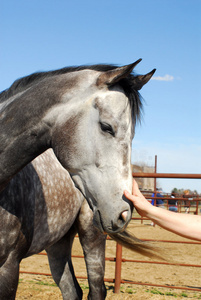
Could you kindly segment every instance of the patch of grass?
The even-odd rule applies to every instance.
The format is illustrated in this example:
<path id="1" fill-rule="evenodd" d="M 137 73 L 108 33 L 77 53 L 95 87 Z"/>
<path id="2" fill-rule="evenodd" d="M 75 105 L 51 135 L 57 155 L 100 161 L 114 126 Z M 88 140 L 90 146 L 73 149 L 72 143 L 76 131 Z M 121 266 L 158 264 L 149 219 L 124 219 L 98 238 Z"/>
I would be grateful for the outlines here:
<path id="1" fill-rule="evenodd" d="M 51 283 L 52 282 L 48 282 L 42 281 L 41 280 L 37 282 L 32 282 L 38 285 L 51 286 L 57 287 L 57 284 L 53 282 Z"/>
<path id="2" fill-rule="evenodd" d="M 150 292 L 153 294 L 166 295 L 164 293 L 156 289 L 152 289 Z"/>
<path id="3" fill-rule="evenodd" d="M 85 284 L 81 283 L 79 283 L 80 287 L 84 290 L 89 290 L 89 286 Z"/>
<path id="4" fill-rule="evenodd" d="M 168 296 L 172 296 L 176 298 L 177 298 L 178 294 L 177 296 L 177 293 L 173 292 L 165 292 L 165 295 Z"/>
<path id="5" fill-rule="evenodd" d="M 182 297 L 186 297 L 187 299 L 188 295 L 184 292 L 182 292 L 181 295 Z"/>
<path id="6" fill-rule="evenodd" d="M 123 293 L 132 294 L 136 294 L 136 289 L 135 289 L 131 286 L 124 287 L 123 284 L 120 288 L 120 292 Z"/>
<path id="7" fill-rule="evenodd" d="M 146 289 L 145 292 L 153 294 L 160 295 L 168 296 L 176 298 L 188 298 L 201 299 L 201 294 L 197 294 L 197 293 L 193 295 L 190 296 L 185 292 L 178 293 L 169 291 L 167 292 L 163 292 L 159 290 L 155 289 Z"/>
<path id="8" fill-rule="evenodd" d="M 135 291 L 131 288 L 127 288 L 125 291 L 126 293 L 131 294 L 135 294 L 137 292 Z"/>
<path id="9" fill-rule="evenodd" d="M 36 285 L 49 286 L 57 287 L 56 283 L 52 282 L 53 283 L 44 281 L 39 280 L 39 281 L 28 280 L 27 282 L 26 280 L 27 283 L 35 285 L 34 284 Z M 21 283 L 22 283 L 22 279 L 18 282 Z M 25 283 L 24 281 L 23 283 Z"/>

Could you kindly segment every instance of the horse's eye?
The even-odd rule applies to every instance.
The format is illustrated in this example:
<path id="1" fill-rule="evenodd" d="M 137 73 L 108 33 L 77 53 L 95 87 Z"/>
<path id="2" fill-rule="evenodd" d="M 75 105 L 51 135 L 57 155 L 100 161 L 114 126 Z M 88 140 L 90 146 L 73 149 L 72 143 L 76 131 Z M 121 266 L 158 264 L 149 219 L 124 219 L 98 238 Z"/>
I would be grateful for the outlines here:
<path id="1" fill-rule="evenodd" d="M 111 135 L 114 136 L 115 136 L 115 133 L 111 125 L 107 123 L 101 122 L 100 121 L 100 126 L 102 131 L 107 132 Z"/>

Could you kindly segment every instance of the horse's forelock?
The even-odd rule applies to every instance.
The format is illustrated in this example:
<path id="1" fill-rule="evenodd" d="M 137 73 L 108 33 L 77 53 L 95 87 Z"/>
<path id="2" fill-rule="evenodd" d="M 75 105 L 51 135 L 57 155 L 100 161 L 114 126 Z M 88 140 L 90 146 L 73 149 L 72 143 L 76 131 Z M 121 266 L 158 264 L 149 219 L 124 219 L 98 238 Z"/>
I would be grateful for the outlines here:
<path id="1" fill-rule="evenodd" d="M 132 116 L 135 124 L 141 121 L 142 114 L 143 110 L 143 105 L 142 98 L 140 94 L 135 88 L 133 78 L 135 77 L 132 74 L 127 77 L 121 80 L 119 83 L 122 87 L 123 88 L 126 95 L 128 97 L 131 108 Z"/>

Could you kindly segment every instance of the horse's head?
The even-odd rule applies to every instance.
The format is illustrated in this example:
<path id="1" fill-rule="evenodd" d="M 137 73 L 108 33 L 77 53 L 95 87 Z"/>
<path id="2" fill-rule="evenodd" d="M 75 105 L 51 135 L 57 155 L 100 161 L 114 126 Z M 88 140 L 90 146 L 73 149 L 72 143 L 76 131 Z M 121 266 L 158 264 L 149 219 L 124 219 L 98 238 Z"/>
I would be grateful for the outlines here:
<path id="1" fill-rule="evenodd" d="M 61 117 L 58 121 L 52 136 L 52 145 L 55 152 L 62 164 L 70 173 L 75 184 L 86 198 L 94 213 L 94 223 L 101 230 L 109 233 L 122 231 L 131 219 L 132 209 L 131 203 L 123 196 L 124 188 L 131 192 L 132 186 L 131 153 L 131 145 L 134 134 L 135 123 L 140 113 L 141 103 L 138 91 L 151 77 L 155 70 L 143 76 L 137 76 L 131 75 L 132 70 L 140 60 L 133 64 L 119 68 L 113 67 L 106 71 L 101 71 L 101 66 L 97 66 L 91 69 L 82 70 L 73 74 L 71 79 L 76 82 L 75 90 L 71 92 L 71 98 L 69 101 L 69 93 L 63 94 L 63 103 L 68 97 L 68 108 L 70 112 L 67 120 Z"/>

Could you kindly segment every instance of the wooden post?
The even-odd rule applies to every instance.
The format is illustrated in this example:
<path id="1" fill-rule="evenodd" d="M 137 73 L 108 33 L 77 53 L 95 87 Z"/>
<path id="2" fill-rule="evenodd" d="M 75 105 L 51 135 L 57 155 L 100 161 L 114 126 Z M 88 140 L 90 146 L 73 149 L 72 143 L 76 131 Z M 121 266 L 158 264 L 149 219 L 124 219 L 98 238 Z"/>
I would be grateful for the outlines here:
<path id="1" fill-rule="evenodd" d="M 121 278 L 121 273 L 122 257 L 122 247 L 121 245 L 117 243 L 116 246 L 116 256 L 115 273 L 115 282 L 114 293 L 118 293 L 120 292 Z"/>

